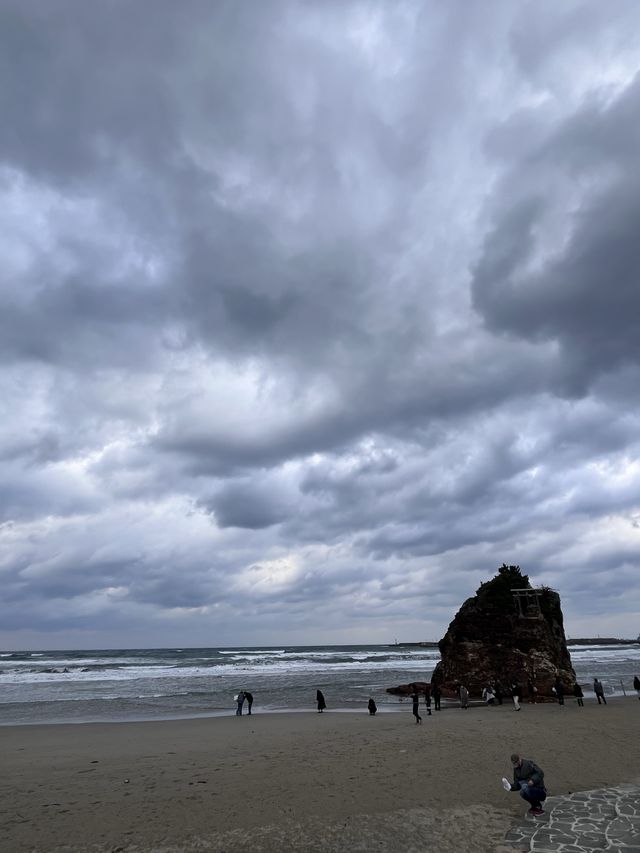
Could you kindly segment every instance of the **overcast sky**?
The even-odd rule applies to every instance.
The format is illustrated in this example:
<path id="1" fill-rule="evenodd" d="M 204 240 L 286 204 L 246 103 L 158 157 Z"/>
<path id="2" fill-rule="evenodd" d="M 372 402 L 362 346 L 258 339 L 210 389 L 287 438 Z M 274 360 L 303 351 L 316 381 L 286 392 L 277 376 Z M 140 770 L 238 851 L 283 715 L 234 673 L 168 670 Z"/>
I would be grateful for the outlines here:
<path id="1" fill-rule="evenodd" d="M 464 600 L 505 561 L 561 592 L 567 634 L 637 636 L 640 626 L 640 9 L 638 1 L 444 2 L 168 0 L 1 0 L 0 19 L 0 646 L 30 648 L 344 643 L 439 639 Z"/>

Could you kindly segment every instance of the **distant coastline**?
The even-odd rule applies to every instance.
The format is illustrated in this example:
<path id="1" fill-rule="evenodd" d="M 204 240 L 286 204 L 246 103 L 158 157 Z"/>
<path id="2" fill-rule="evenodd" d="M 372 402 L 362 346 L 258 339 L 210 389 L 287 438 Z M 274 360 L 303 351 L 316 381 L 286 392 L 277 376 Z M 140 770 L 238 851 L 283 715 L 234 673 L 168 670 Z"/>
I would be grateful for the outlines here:
<path id="1" fill-rule="evenodd" d="M 614 638 L 599 637 L 595 638 L 567 638 L 567 645 L 623 645 L 640 644 L 640 639 L 630 639 Z M 419 642 L 397 642 L 391 645 L 399 647 L 415 647 L 438 648 L 438 642 L 434 641 L 423 641 Z"/>
<path id="2" fill-rule="evenodd" d="M 640 639 L 631 639 L 609 638 L 598 637 L 596 638 L 567 638 L 567 645 L 623 645 L 638 644 L 640 643 Z"/>

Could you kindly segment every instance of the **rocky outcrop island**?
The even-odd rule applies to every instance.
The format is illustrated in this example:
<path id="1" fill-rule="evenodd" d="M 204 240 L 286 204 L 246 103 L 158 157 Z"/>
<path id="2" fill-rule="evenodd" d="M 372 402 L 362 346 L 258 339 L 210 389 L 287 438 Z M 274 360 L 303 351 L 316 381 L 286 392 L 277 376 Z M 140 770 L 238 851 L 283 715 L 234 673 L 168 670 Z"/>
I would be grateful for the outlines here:
<path id="1" fill-rule="evenodd" d="M 534 588 L 518 566 L 503 565 L 495 577 L 480 586 L 475 595 L 464 602 L 439 644 L 441 659 L 434 671 L 431 683 L 439 686 L 444 696 L 456 696 L 459 683 L 464 685 L 473 693 L 479 693 L 489 683 L 500 683 L 504 688 L 517 681 L 526 690 L 530 679 L 535 683 L 539 698 L 553 698 L 552 687 L 556 678 L 560 679 L 566 691 L 570 690 L 576 679 L 567 647 L 559 594 L 548 587 Z"/>

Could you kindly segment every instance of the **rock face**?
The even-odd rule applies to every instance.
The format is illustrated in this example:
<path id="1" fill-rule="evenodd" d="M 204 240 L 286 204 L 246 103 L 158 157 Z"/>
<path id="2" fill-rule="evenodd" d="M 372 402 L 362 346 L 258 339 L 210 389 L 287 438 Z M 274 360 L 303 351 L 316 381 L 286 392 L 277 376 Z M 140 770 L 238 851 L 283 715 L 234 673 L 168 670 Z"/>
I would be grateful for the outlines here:
<path id="1" fill-rule="evenodd" d="M 386 692 L 393 695 L 407 696 L 411 695 L 415 692 L 425 695 L 430 694 L 431 685 L 426 682 L 419 681 L 403 685 L 399 685 L 395 687 L 386 688 Z"/>
<path id="2" fill-rule="evenodd" d="M 548 588 L 533 588 L 518 566 L 503 565 L 493 579 L 481 585 L 474 596 L 465 601 L 439 643 L 441 659 L 432 676 L 432 685 L 440 685 L 443 696 L 455 696 L 458 684 L 463 684 L 473 693 L 480 693 L 488 683 L 499 684 L 508 696 L 509 686 L 514 682 L 521 686 L 523 697 L 527 698 L 530 681 L 536 685 L 538 699 L 550 699 L 555 695 L 551 688 L 558 676 L 567 694 L 571 690 L 576 679 L 567 647 L 559 594 Z"/>

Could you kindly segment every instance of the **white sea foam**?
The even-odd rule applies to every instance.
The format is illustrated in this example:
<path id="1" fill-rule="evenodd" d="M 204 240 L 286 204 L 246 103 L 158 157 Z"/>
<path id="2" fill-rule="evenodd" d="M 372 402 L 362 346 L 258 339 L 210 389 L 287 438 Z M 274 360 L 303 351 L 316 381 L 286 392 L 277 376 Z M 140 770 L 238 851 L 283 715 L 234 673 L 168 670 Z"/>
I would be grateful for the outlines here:
<path id="1" fill-rule="evenodd" d="M 640 660 L 640 645 L 623 647 L 615 646 L 580 647 L 569 649 L 572 660 L 584 662 L 592 661 L 597 662 L 616 662 Z"/>
<path id="2" fill-rule="evenodd" d="M 243 656 L 252 655 L 269 656 L 286 654 L 284 649 L 279 650 L 273 649 L 257 649 L 253 650 L 245 649 L 238 649 L 232 650 L 227 649 L 218 651 L 220 655 L 238 655 Z"/>
<path id="3" fill-rule="evenodd" d="M 231 676 L 239 678 L 245 677 L 308 673 L 312 674 L 325 673 L 330 676 L 331 672 L 352 672 L 412 670 L 421 669 L 430 672 L 438 660 L 424 657 L 419 659 L 387 661 L 339 661 L 331 662 L 308 659 L 281 661 L 276 660 L 257 666 L 249 663 L 223 664 L 206 667 L 178 667 L 174 664 L 157 665 L 131 666 L 126 668 L 82 671 L 74 668 L 68 672 L 37 672 L 5 671 L 2 684 L 48 683 L 61 681 L 72 682 L 127 681 L 138 679 L 156 679 L 169 677 L 174 679 L 193 678 L 214 679 L 218 677 Z"/>

